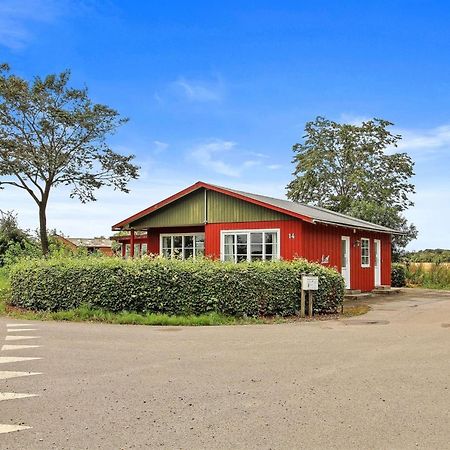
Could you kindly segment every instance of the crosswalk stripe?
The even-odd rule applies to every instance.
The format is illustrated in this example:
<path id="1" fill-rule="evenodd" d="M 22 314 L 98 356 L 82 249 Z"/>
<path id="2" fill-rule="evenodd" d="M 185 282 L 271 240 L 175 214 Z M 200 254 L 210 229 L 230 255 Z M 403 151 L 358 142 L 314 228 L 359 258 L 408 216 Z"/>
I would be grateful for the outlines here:
<path id="1" fill-rule="evenodd" d="M 0 392 L 0 401 L 10 400 L 15 399 L 20 399 L 22 398 L 35 397 L 39 395 L 37 394 L 19 393 L 5 392 Z"/>
<path id="2" fill-rule="evenodd" d="M 6 330 L 9 332 L 14 332 L 31 331 L 37 331 L 37 329 L 35 328 L 14 328 Z"/>
<path id="3" fill-rule="evenodd" d="M 5 338 L 6 341 L 11 341 L 29 339 L 35 339 L 41 337 L 39 336 L 23 336 L 11 335 L 7 335 Z"/>
<path id="4" fill-rule="evenodd" d="M 43 373 L 37 372 L 26 372 L 4 371 L 0 371 L 0 380 L 5 380 L 5 379 L 21 377 L 37 375 L 41 375 Z"/>
<path id="5" fill-rule="evenodd" d="M 17 345 L 12 344 L 10 345 L 6 344 L 2 346 L 1 350 L 3 351 L 16 350 L 25 349 L 38 348 L 42 346 L 38 345 L 23 345 L 15 344 Z"/>
<path id="6" fill-rule="evenodd" d="M 0 434 L 5 433 L 13 432 L 18 431 L 29 429 L 33 428 L 32 427 L 20 425 L 0 424 Z"/>
<path id="7" fill-rule="evenodd" d="M 19 362 L 25 361 L 38 360 L 43 358 L 37 357 L 16 357 L 4 356 L 0 356 L 0 364 L 6 363 Z"/>

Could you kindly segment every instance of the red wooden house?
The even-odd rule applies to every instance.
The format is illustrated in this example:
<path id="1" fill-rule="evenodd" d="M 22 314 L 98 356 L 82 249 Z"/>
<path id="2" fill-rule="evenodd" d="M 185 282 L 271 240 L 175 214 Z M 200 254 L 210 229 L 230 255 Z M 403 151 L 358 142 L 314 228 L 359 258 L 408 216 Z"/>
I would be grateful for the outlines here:
<path id="1" fill-rule="evenodd" d="M 217 186 L 198 181 L 193 185 L 150 207 L 112 226 L 113 231 L 128 231 L 127 235 L 115 237 L 122 245 L 122 256 L 135 257 L 144 254 L 160 254 L 167 257 L 194 258 L 199 255 L 227 261 L 289 259 L 302 257 L 336 269 L 343 274 L 347 288 L 368 291 L 382 285 L 391 285 L 391 237 L 396 231 L 379 225 L 321 208 Z"/>

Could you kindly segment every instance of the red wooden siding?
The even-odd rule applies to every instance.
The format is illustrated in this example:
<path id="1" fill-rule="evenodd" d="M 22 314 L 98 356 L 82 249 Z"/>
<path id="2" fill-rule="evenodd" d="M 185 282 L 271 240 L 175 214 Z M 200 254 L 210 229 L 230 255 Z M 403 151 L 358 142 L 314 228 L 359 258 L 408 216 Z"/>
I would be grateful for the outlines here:
<path id="1" fill-rule="evenodd" d="M 301 249 L 302 229 L 302 221 L 298 220 L 280 220 L 276 221 L 245 222 L 233 223 L 221 223 L 207 224 L 205 228 L 205 253 L 209 256 L 218 259 L 220 258 L 220 234 L 222 230 L 236 230 L 259 229 L 280 229 L 280 255 L 282 259 L 292 259 L 297 256 L 300 256 Z"/>
<path id="2" fill-rule="evenodd" d="M 350 276 L 351 288 L 370 292 L 374 287 L 374 272 L 375 250 L 374 239 L 381 239 L 381 284 L 390 286 L 391 280 L 391 239 L 388 234 L 365 231 L 328 225 L 307 223 L 300 220 L 285 220 L 229 223 L 216 223 L 200 226 L 155 228 L 148 230 L 148 236 L 135 236 L 135 243 L 148 243 L 148 253 L 155 254 L 160 254 L 160 233 L 184 233 L 205 232 L 205 255 L 216 259 L 220 259 L 220 235 L 222 230 L 273 229 L 280 229 L 280 255 L 282 259 L 290 260 L 296 257 L 303 257 L 311 261 L 320 263 L 341 272 L 341 236 L 350 236 Z M 361 250 L 360 243 L 362 238 L 370 238 L 370 267 L 361 267 Z M 130 237 L 119 237 L 119 242 L 130 243 Z M 322 262 L 325 257 L 329 257 L 328 263 Z"/>
<path id="3" fill-rule="evenodd" d="M 359 289 L 363 291 L 371 291 L 374 287 L 374 272 L 375 250 L 374 239 L 380 239 L 381 243 L 381 283 L 385 285 L 390 285 L 391 257 L 391 249 L 390 236 L 386 234 L 318 224 L 314 225 L 313 224 L 303 223 L 303 239 L 304 245 L 302 251 L 302 255 L 307 259 L 311 261 L 321 262 L 323 256 L 329 255 L 329 262 L 326 266 L 336 268 L 340 273 L 341 269 L 341 236 L 350 236 L 350 281 L 352 289 Z M 370 267 L 361 267 L 361 246 L 356 244 L 361 241 L 361 238 L 370 238 Z"/>

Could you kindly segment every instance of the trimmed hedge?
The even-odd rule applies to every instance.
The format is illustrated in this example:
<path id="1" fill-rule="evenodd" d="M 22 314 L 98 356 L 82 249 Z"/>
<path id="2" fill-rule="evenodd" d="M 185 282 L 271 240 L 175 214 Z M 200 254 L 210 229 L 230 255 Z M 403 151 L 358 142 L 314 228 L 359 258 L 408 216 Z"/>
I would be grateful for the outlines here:
<path id="1" fill-rule="evenodd" d="M 392 287 L 404 287 L 406 284 L 406 277 L 407 271 L 405 265 L 404 265 L 400 263 L 393 263 L 391 269 L 391 283 Z"/>
<path id="2" fill-rule="evenodd" d="M 201 314 L 213 311 L 236 316 L 293 315 L 299 308 L 301 273 L 319 275 L 319 291 L 315 293 L 314 308 L 316 313 L 336 312 L 343 300 L 344 281 L 338 272 L 304 260 L 269 262 L 259 262 L 235 264 L 208 260 L 190 261 L 169 260 L 159 257 L 154 259 L 126 260 L 117 258 L 83 259 L 65 259 L 24 261 L 14 266 L 11 272 L 12 304 L 26 309 L 54 311 L 76 308 L 82 304 L 111 311 L 129 311 L 174 314 Z"/>

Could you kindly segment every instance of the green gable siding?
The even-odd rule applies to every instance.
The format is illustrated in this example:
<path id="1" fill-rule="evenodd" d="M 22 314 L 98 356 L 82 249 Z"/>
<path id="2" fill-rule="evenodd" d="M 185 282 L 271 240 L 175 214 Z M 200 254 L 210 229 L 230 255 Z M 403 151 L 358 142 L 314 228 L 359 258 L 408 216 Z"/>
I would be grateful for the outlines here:
<path id="1" fill-rule="evenodd" d="M 130 227 L 138 229 L 143 228 L 164 227 L 194 225 L 200 225 L 204 223 L 204 195 L 205 189 L 199 189 L 177 200 L 150 214 L 130 223 Z"/>
<path id="2" fill-rule="evenodd" d="M 282 220 L 289 220 L 290 217 L 281 213 L 227 195 L 214 191 L 207 191 L 207 211 L 208 223 L 233 222 L 259 221 Z"/>
<path id="3" fill-rule="evenodd" d="M 140 229 L 181 226 L 200 225 L 205 224 L 205 189 L 202 188 L 191 193 L 129 224 L 130 228 Z M 236 222 L 266 221 L 277 220 L 290 220 L 289 216 L 215 191 L 207 190 L 207 223 Z"/>

